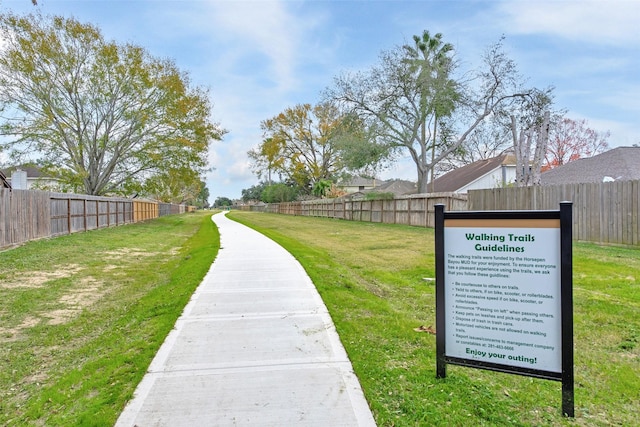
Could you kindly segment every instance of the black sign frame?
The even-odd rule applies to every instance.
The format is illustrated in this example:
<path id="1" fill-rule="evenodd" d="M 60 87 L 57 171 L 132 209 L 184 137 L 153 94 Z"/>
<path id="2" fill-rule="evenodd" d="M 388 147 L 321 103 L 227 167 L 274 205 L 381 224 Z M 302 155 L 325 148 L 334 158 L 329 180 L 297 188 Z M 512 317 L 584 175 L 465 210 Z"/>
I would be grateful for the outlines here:
<path id="1" fill-rule="evenodd" d="M 542 211 L 457 211 L 445 212 L 445 206 L 440 204 L 435 206 L 436 297 L 436 378 L 446 378 L 446 365 L 449 364 L 521 375 L 562 382 L 562 413 L 568 417 L 574 417 L 574 364 L 573 329 L 572 214 L 572 202 L 560 202 L 560 210 Z M 525 219 L 560 219 L 560 271 L 561 325 L 561 372 L 552 372 L 470 359 L 446 356 L 446 347 L 445 261 L 445 219 L 495 219 L 502 220 Z"/>

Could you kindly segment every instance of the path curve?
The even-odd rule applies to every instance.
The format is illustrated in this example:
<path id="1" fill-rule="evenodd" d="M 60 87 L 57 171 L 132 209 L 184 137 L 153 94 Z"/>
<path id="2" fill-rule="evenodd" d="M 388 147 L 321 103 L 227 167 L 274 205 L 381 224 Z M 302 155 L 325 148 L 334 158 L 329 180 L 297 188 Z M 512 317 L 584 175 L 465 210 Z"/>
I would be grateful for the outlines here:
<path id="1" fill-rule="evenodd" d="M 260 233 L 227 218 L 223 212 L 212 217 L 220 231 L 221 247 L 217 257 L 151 364 L 134 395 L 116 423 L 116 427 L 177 426 L 305 426 L 331 427 L 376 426 L 356 377 L 327 310 L 309 277 L 295 258 L 280 246 Z"/>

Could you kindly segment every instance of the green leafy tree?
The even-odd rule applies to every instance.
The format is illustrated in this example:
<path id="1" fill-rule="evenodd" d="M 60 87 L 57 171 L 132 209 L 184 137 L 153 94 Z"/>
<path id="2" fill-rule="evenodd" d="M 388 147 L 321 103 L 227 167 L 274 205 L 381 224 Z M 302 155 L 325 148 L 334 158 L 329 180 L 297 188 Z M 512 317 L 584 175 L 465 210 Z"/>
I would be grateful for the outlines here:
<path id="1" fill-rule="evenodd" d="M 332 182 L 329 180 L 321 180 L 317 182 L 316 182 L 312 190 L 312 194 L 317 197 L 325 197 L 327 193 L 332 187 Z"/>
<path id="2" fill-rule="evenodd" d="M 380 132 L 375 122 L 366 122 L 356 115 L 345 113 L 344 116 L 342 130 L 337 142 L 337 148 L 339 157 L 344 169 L 340 175 L 345 176 L 375 176 L 381 171 L 388 167 L 393 159 L 392 152 L 394 148 L 383 139 L 379 138 Z"/>
<path id="3" fill-rule="evenodd" d="M 420 140 L 429 142 L 421 145 L 420 156 L 427 156 L 426 150 L 430 151 L 430 162 L 431 182 L 434 182 L 435 159 L 436 151 L 439 147 L 439 143 L 446 143 L 448 138 L 439 138 L 438 129 L 439 122 L 446 129 L 445 119 L 450 117 L 461 97 L 460 90 L 458 83 L 450 77 L 454 67 L 451 55 L 454 49 L 452 44 L 443 42 L 441 32 L 431 36 L 428 31 L 424 31 L 422 37 L 413 36 L 414 46 L 404 45 L 410 69 L 417 74 L 417 85 L 419 92 L 419 110 L 424 116 L 420 124 Z M 421 158 L 419 164 L 428 163 Z"/>
<path id="4" fill-rule="evenodd" d="M 501 42 L 493 46 L 483 56 L 484 68 L 475 73 L 474 86 L 462 78 L 454 79 L 455 64 L 451 45 L 443 43 L 441 35 L 430 36 L 427 31 L 421 36 L 414 37 L 414 45 L 406 45 L 381 53 L 380 62 L 366 72 L 346 73 L 336 78 L 333 87 L 327 90 L 326 97 L 359 117 L 371 129 L 377 133 L 373 141 L 380 144 L 391 154 L 409 153 L 416 166 L 419 192 L 427 192 L 429 173 L 440 162 L 461 146 L 472 131 L 485 119 L 502 106 L 529 93 L 519 89 L 515 65 L 502 51 Z"/>
<path id="5" fill-rule="evenodd" d="M 215 201 L 214 202 L 214 207 L 217 208 L 229 207 L 233 205 L 233 204 L 232 200 L 226 197 L 217 197 Z"/>
<path id="6" fill-rule="evenodd" d="M 142 191 L 146 195 L 157 200 L 168 203 L 196 205 L 195 203 L 203 189 L 204 184 L 201 180 L 197 172 L 191 169 L 169 169 L 155 175 L 150 178 L 146 181 Z"/>
<path id="7" fill-rule="evenodd" d="M 297 199 L 299 192 L 298 188 L 294 185 L 288 185 L 285 183 L 278 183 L 267 186 L 262 193 L 262 201 L 266 203 L 277 203 L 294 201 Z"/>
<path id="8" fill-rule="evenodd" d="M 204 181 L 201 181 L 201 188 L 200 192 L 196 198 L 194 205 L 200 209 L 204 209 L 209 208 L 210 204 L 209 203 L 210 192 Z"/>
<path id="9" fill-rule="evenodd" d="M 269 184 L 262 182 L 257 185 L 252 186 L 247 189 L 243 189 L 241 193 L 242 195 L 242 200 L 245 202 L 254 201 L 258 201 L 262 200 L 262 193 Z"/>
<path id="10" fill-rule="evenodd" d="M 318 105 L 302 104 L 289 108 L 272 118 L 263 121 L 261 125 L 265 138 L 262 144 L 248 153 L 255 173 L 260 177 L 266 176 L 271 184 L 271 174 L 276 173 L 283 179 L 294 183 L 308 193 L 317 182 L 333 178 L 344 169 L 339 153 L 340 148 L 339 144 L 351 124 L 335 105 L 327 102 Z"/>
<path id="11" fill-rule="evenodd" d="M 266 178 L 266 185 L 272 185 L 272 173 L 275 171 L 280 171 L 284 168 L 285 162 L 285 158 L 283 157 L 284 147 L 282 139 L 276 139 L 268 137 L 256 148 L 249 151 L 248 156 L 252 163 L 252 168 L 254 172 L 260 178 Z"/>
<path id="12" fill-rule="evenodd" d="M 204 171 L 209 143 L 212 139 L 220 139 L 225 131 L 210 121 L 211 106 L 206 91 L 197 87 L 191 87 L 188 76 L 180 71 L 172 61 L 151 57 L 142 47 L 105 41 L 97 27 L 64 17 L 19 16 L 4 13 L 0 18 L 0 36 L 4 42 L 0 45 L 0 129 L 5 137 L 0 147 L 17 160 L 30 156 L 49 167 L 62 181 L 77 191 L 95 195 L 130 192 L 140 188 L 149 177 L 167 171 L 191 170 L 199 172 Z"/>

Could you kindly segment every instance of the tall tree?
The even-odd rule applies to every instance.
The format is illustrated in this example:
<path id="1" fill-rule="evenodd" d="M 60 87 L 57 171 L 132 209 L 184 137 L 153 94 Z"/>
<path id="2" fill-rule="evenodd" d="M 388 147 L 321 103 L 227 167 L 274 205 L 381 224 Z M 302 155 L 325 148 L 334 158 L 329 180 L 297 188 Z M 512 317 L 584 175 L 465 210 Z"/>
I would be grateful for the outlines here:
<path id="1" fill-rule="evenodd" d="M 548 170 L 575 160 L 586 157 L 590 157 L 603 152 L 609 148 L 607 140 L 610 135 L 609 131 L 602 133 L 588 127 L 586 119 L 574 120 L 567 118 L 563 118 L 551 128 L 550 132 L 549 143 L 546 151 L 545 160 L 542 170 Z"/>
<path id="2" fill-rule="evenodd" d="M 284 145 L 284 140 L 282 139 L 268 137 L 264 139 L 262 143 L 257 147 L 248 152 L 248 156 L 251 161 L 252 168 L 254 172 L 260 178 L 266 178 L 266 185 L 272 185 L 272 174 L 275 171 L 280 171 L 284 168 L 285 160 L 287 160 L 283 157 Z"/>
<path id="3" fill-rule="evenodd" d="M 414 46 L 407 45 L 403 46 L 408 56 L 408 60 L 417 76 L 420 110 L 425 116 L 420 126 L 421 139 L 426 141 L 428 131 L 431 139 L 430 156 L 430 161 L 433 165 L 439 140 L 438 124 L 453 113 L 460 98 L 459 88 L 457 82 L 449 77 L 454 67 L 451 55 L 454 49 L 452 44 L 443 42 L 441 32 L 432 37 L 426 29 L 421 36 L 413 36 Z M 434 167 L 430 167 L 432 183 L 434 180 Z M 440 141 L 446 141 L 446 138 L 440 138 Z"/>
<path id="4" fill-rule="evenodd" d="M 510 131 L 512 139 L 516 161 L 516 185 L 523 186 L 539 185 L 541 170 L 549 139 L 549 131 L 553 121 L 557 121 L 558 114 L 551 114 L 551 108 L 553 104 L 552 87 L 544 91 L 535 90 L 528 96 L 522 98 L 508 114 Z"/>
<path id="5" fill-rule="evenodd" d="M 270 183 L 272 173 L 276 173 L 284 179 L 294 183 L 309 192 L 315 183 L 335 177 L 343 168 L 338 153 L 338 144 L 344 132 L 345 119 L 336 107 L 328 103 L 323 103 L 312 107 L 310 104 L 300 104 L 262 122 L 261 126 L 265 137 L 262 144 L 248 153 L 252 161 L 253 170 L 261 177 L 266 175 Z"/>
<path id="6" fill-rule="evenodd" d="M 166 170 L 204 170 L 210 140 L 221 138 L 225 131 L 210 121 L 211 106 L 205 90 L 191 86 L 187 75 L 181 72 L 172 61 L 151 57 L 143 48 L 129 44 L 122 45 L 105 41 L 97 27 L 62 17 L 19 16 L 6 14 L 0 17 L 0 35 L 4 42 L 0 47 L 0 102 L 3 108 L 0 116 L 2 135 L 14 137 L 0 144 L 0 149 L 7 149 L 14 158 L 34 156 L 57 172 L 59 177 L 76 190 L 90 194 L 121 193 L 126 189 L 140 188 L 148 177 Z"/>
<path id="7" fill-rule="evenodd" d="M 336 78 L 333 87 L 327 90 L 326 97 L 342 104 L 361 117 L 364 123 L 373 124 L 380 133 L 376 139 L 386 145 L 390 151 L 397 153 L 408 151 L 416 166 L 419 192 L 427 192 L 429 173 L 437 164 L 462 145 L 468 136 L 483 120 L 508 101 L 525 96 L 529 91 L 521 91 L 517 86 L 518 78 L 515 65 L 503 52 L 501 43 L 494 44 L 483 56 L 484 69 L 476 73 L 475 92 L 460 79 L 453 79 L 454 65 L 451 46 L 442 43 L 442 37 L 437 35 L 432 38 L 425 32 L 422 37 L 414 37 L 415 46 L 403 46 L 381 54 L 380 63 L 366 72 L 346 73 Z"/>
<path id="8" fill-rule="evenodd" d="M 516 184 L 521 187 L 536 185 L 540 185 L 540 176 L 542 164 L 548 141 L 550 113 L 546 110 L 541 121 L 537 122 L 526 128 L 521 128 L 518 133 L 515 116 L 512 116 L 512 134 L 515 148 L 516 166 Z"/>

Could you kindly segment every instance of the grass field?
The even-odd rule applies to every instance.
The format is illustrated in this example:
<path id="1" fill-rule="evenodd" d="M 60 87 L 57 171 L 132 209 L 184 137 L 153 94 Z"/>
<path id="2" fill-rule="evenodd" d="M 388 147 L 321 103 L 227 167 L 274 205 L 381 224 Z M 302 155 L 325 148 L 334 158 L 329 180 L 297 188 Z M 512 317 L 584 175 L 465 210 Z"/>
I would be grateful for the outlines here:
<path id="1" fill-rule="evenodd" d="M 379 426 L 530 426 L 534 425 L 623 426 L 640 425 L 640 250 L 574 243 L 574 323 L 576 394 L 575 398 L 576 416 L 572 421 L 561 415 L 561 383 L 449 365 L 447 379 L 435 379 L 435 337 L 416 328 L 435 325 L 435 283 L 426 279 L 434 278 L 434 232 L 429 229 L 313 218 L 232 212 L 231 217 L 252 226 L 282 244 L 300 261 L 316 285 L 330 311 Z"/>
<path id="2" fill-rule="evenodd" d="M 208 212 L 170 216 L 146 222 L 32 242 L 18 248 L 0 252 L 0 426 L 111 426 L 132 394 L 158 349 L 197 286 L 205 275 L 219 247 L 219 236 Z"/>
<path id="3" fill-rule="evenodd" d="M 414 329 L 435 325 L 434 283 L 426 279 L 434 278 L 433 229 L 263 214 L 232 212 L 230 216 L 252 225 L 282 244 L 301 262 L 320 291 L 352 361 L 379 426 L 531 426 L 536 425 L 619 426 L 639 425 L 640 379 L 640 250 L 581 244 L 574 244 L 574 283 L 576 418 L 572 421 L 561 416 L 560 383 L 453 366 L 444 380 L 435 379 L 435 337 Z M 109 426 L 113 424 L 218 251 L 218 235 L 206 212 L 166 217 L 149 222 L 38 241 L 0 253 L 0 426 Z"/>

